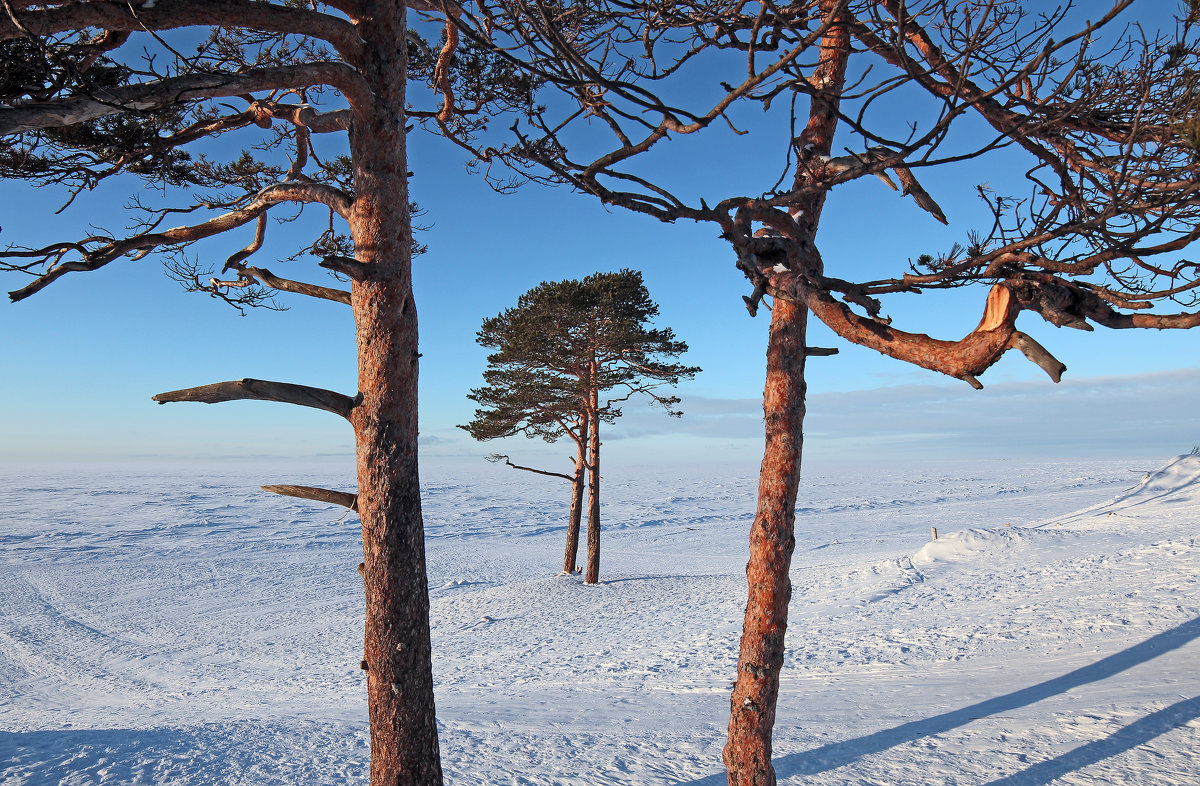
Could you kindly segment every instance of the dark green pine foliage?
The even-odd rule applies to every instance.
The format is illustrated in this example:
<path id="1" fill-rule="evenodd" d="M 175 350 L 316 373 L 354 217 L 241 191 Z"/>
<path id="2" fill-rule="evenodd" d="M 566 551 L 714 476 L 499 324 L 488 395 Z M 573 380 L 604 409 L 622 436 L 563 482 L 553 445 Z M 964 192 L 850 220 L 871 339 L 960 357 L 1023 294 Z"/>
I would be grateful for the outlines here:
<path id="1" fill-rule="evenodd" d="M 567 436 L 578 448 L 574 475 L 509 465 L 571 480 L 573 493 L 564 571 L 574 571 L 585 474 L 589 478 L 587 582 L 598 581 L 599 549 L 599 423 L 611 423 L 621 415 L 620 404 L 640 395 L 677 418 L 679 398 L 662 392 L 695 375 L 701 369 L 672 362 L 688 350 L 671 329 L 650 327 L 659 310 L 646 288 L 640 272 L 627 269 L 612 273 L 597 273 L 582 279 L 543 283 L 519 297 L 517 305 L 483 322 L 476 341 L 496 351 L 488 357 L 484 386 L 473 390 L 468 397 L 479 405 L 472 422 L 461 427 L 479 441 L 520 435 L 552 442 Z"/>

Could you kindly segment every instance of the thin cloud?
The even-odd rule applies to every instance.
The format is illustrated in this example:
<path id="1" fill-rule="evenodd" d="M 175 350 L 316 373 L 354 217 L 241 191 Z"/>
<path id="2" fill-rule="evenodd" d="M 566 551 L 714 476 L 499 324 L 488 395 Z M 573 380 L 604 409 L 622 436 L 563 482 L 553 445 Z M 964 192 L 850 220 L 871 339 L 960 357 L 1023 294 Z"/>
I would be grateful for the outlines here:
<path id="1" fill-rule="evenodd" d="M 1200 387 L 1200 368 L 1138 375 L 1069 380 L 1056 385 L 1043 381 L 999 383 L 977 392 L 962 384 L 924 384 L 811 395 L 804 434 L 809 448 L 832 456 L 868 450 L 890 454 L 950 457 L 1006 457 L 1165 454 L 1183 452 L 1200 442 L 1200 408 L 1195 404 Z M 668 418 L 651 408 L 631 407 L 609 430 L 608 439 L 642 440 L 684 437 L 724 440 L 760 441 L 762 437 L 762 402 L 752 399 L 726 399 L 686 396 L 680 406 L 685 414 L 681 419 Z"/>

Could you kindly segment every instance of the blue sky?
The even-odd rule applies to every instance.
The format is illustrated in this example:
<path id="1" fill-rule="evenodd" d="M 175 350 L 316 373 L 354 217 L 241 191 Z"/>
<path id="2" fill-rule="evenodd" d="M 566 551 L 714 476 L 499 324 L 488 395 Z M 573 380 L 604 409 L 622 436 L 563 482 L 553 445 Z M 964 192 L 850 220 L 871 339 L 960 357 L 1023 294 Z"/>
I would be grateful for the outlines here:
<path id="1" fill-rule="evenodd" d="M 668 224 L 603 208 L 590 197 L 532 184 L 503 197 L 466 172 L 458 152 L 419 130 L 410 135 L 414 196 L 427 211 L 429 253 L 414 262 L 422 355 L 420 404 L 425 455 L 432 461 L 474 461 L 498 448 L 534 460 L 563 462 L 570 448 L 519 439 L 504 445 L 474 443 L 454 425 L 471 419 L 467 390 L 480 384 L 485 352 L 473 343 L 480 321 L 510 305 L 536 283 L 626 267 L 641 269 L 662 317 L 692 349 L 685 360 L 705 370 L 681 389 L 686 414 L 679 422 L 633 404 L 605 439 L 611 460 L 648 461 L 734 460 L 757 463 L 761 442 L 761 396 L 767 315 L 750 318 L 740 298 L 750 290 L 713 226 Z M 353 441 L 347 424 L 327 413 L 262 402 L 159 406 L 149 400 L 157 392 L 247 376 L 315 385 L 351 393 L 355 390 L 353 326 L 346 307 L 284 295 L 289 312 L 254 311 L 244 317 L 212 298 L 183 292 L 152 258 L 119 261 L 98 272 L 69 275 L 25 302 L 0 304 L 0 461 L 330 456 L 350 459 Z M 873 455 L 877 457 L 1170 456 L 1200 444 L 1199 332 L 1079 331 L 1055 329 L 1027 312 L 1018 323 L 1065 362 L 1070 370 L 1058 387 L 1014 351 L 982 377 L 984 392 L 852 346 L 815 324 L 810 342 L 840 348 L 840 356 L 810 362 L 809 462 Z M 946 228 L 874 179 L 836 190 L 829 200 L 819 240 L 830 274 L 859 278 L 864 270 L 899 273 L 916 254 L 946 248 L 984 219 L 971 188 L 980 181 L 1000 185 L 1021 173 L 1003 158 L 921 176 L 951 220 Z M 653 165 L 682 190 L 715 200 L 741 189 L 760 191 L 776 177 L 767 153 L 776 132 L 766 127 L 746 139 L 721 131 L 674 146 Z M 120 227 L 127 181 L 84 195 L 63 216 L 53 216 L 62 196 L 9 183 L 0 184 L 0 241 L 30 245 L 82 235 L 89 223 Z M 887 301 L 884 308 L 902 328 L 954 339 L 973 329 L 981 314 L 984 289 L 970 289 Z M 326 274 L 307 263 L 273 263 L 289 252 L 292 226 L 272 226 L 262 264 L 278 274 L 323 283 Z M 250 240 L 251 227 L 198 247 L 204 257 L 220 261 Z M 24 281 L 4 275 L 5 292 Z"/>

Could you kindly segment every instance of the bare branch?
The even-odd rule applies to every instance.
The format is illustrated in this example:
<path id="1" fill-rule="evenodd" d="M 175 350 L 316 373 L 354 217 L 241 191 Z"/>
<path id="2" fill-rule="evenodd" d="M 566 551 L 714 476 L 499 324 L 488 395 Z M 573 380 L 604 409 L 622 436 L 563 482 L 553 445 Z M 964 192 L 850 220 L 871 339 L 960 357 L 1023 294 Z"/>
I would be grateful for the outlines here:
<path id="1" fill-rule="evenodd" d="M 91 96 L 77 96 L 51 101 L 0 108 L 0 136 L 45 128 L 69 126 L 128 111 L 146 111 L 199 99 L 239 96 L 256 91 L 302 87 L 317 84 L 327 84 L 337 87 L 353 102 L 367 99 L 359 76 L 346 65 L 338 63 L 311 63 L 309 64 L 251 69 L 239 74 L 217 73 L 188 74 L 140 84 L 97 90 Z M 319 116 L 310 109 L 307 118 L 315 120 Z M 302 108 L 297 108 L 297 120 L 301 119 Z M 337 117 L 338 124 L 347 123 L 342 117 Z"/>
<path id="2" fill-rule="evenodd" d="M 809 285 L 803 278 L 780 265 L 759 264 L 753 272 L 767 281 L 766 291 L 774 296 L 805 304 L 821 321 L 845 339 L 901 360 L 960 379 L 977 376 L 992 365 L 1011 347 L 1016 317 L 1020 309 L 1009 288 L 1002 285 L 993 286 L 988 296 L 983 317 L 976 329 L 959 341 L 948 341 L 899 330 L 878 320 L 858 315 L 821 288 Z"/>
<path id="3" fill-rule="evenodd" d="M 301 385 L 245 378 L 241 380 L 224 382 L 163 393 L 153 396 L 153 400 L 159 403 L 181 402 L 218 403 L 239 400 L 263 400 L 294 404 L 328 411 L 349 419 L 357 401 L 349 396 L 324 389 Z"/>
<path id="4" fill-rule="evenodd" d="M 433 80 L 437 88 L 443 95 L 443 106 L 438 112 L 436 117 L 439 124 L 444 128 L 455 112 L 455 99 L 450 76 L 450 64 L 458 46 L 459 38 L 459 32 L 458 21 L 461 15 L 460 11 L 454 9 L 447 11 L 447 17 L 445 25 L 445 32 L 446 40 L 434 66 Z"/>
<path id="5" fill-rule="evenodd" d="M 947 218 L 941 208 L 921 185 L 911 171 L 905 167 L 896 167 L 894 170 L 901 184 L 903 195 L 911 195 L 918 206 L 935 217 L 941 224 L 948 224 Z M 890 181 L 884 180 L 890 184 Z"/>
<path id="6" fill-rule="evenodd" d="M 250 29 L 273 33 L 305 35 L 327 41 L 348 61 L 356 63 L 360 61 L 362 43 L 353 25 L 345 20 L 311 10 L 249 0 L 158 0 L 154 3 L 104 2 L 62 4 L 42 9 L 18 12 L 16 22 L 6 16 L 0 17 L 0 40 L 18 38 L 30 34 L 43 36 L 86 28 L 130 32 L 170 30 L 193 26 L 218 26 Z"/>
<path id="7" fill-rule="evenodd" d="M 348 195 L 330 186 L 308 182 L 277 183 L 262 190 L 248 206 L 226 213 L 197 225 L 178 227 L 161 232 L 150 232 L 121 240 L 90 238 L 80 243 L 62 243 L 32 251 L 4 251 L 0 256 L 42 257 L 51 266 L 25 287 L 8 293 L 14 303 L 29 297 L 67 273 L 95 270 L 127 254 L 144 256 L 160 246 L 186 245 L 248 223 L 276 204 L 287 201 L 323 203 L 345 216 L 349 214 L 352 202 Z M 62 261 L 63 254 L 73 249 L 82 255 L 80 260 Z M 88 248 L 88 243 L 100 243 L 97 248 Z"/>
<path id="8" fill-rule="evenodd" d="M 335 255 L 327 255 L 318 264 L 319 266 L 345 275 L 354 280 L 365 280 L 367 273 L 367 266 L 361 262 L 351 258 Z"/>
<path id="9" fill-rule="evenodd" d="M 561 478 L 570 481 L 574 482 L 575 478 L 566 474 L 532 468 L 512 463 L 507 455 L 499 454 L 491 454 L 485 458 L 494 463 L 503 460 L 505 464 L 516 469 L 530 472 L 542 475 Z"/>
<path id="10" fill-rule="evenodd" d="M 1066 366 L 1028 335 L 1019 331 L 1014 331 L 1011 341 L 1012 347 L 1020 350 L 1026 357 L 1044 370 L 1055 383 L 1061 382 L 1062 373 L 1066 371 Z"/>
<path id="11" fill-rule="evenodd" d="M 358 499 L 356 494 L 314 487 L 293 485 L 267 485 L 259 487 L 264 490 L 276 494 L 338 505 L 346 508 L 357 513 L 358 507 Z"/>
<path id="12" fill-rule="evenodd" d="M 243 267 L 238 269 L 240 279 L 235 282 L 224 282 L 214 279 L 210 282 L 210 286 L 219 287 L 234 287 L 243 286 L 249 283 L 247 279 L 256 279 L 266 286 L 281 291 L 309 296 L 350 305 L 351 301 L 351 295 L 350 291 L 335 289 L 277 277 L 266 269 L 254 267 Z"/>

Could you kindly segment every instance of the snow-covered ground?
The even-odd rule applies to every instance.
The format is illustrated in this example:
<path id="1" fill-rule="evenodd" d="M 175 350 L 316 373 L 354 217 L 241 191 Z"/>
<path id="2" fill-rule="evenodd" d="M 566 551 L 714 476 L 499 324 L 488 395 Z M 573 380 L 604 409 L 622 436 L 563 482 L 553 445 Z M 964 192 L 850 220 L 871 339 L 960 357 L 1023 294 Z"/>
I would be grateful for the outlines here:
<path id="1" fill-rule="evenodd" d="M 776 730 L 776 766 L 783 784 L 1200 784 L 1200 543 L 1200 455 L 1170 461 L 978 462 L 813 470 L 800 493 L 788 653 Z M 6 470 L 0 476 L 0 784 L 336 784 L 365 782 L 368 760 L 361 658 L 361 593 L 357 523 L 332 509 L 261 493 L 258 483 L 291 482 L 348 487 L 351 478 L 315 468 L 133 467 Z M 723 785 L 720 757 L 745 590 L 743 570 L 754 499 L 754 467 L 611 468 L 607 473 L 601 586 L 553 574 L 561 563 L 566 484 L 488 466 L 424 469 L 438 706 L 444 764 L 451 784 Z"/>

